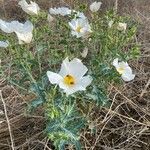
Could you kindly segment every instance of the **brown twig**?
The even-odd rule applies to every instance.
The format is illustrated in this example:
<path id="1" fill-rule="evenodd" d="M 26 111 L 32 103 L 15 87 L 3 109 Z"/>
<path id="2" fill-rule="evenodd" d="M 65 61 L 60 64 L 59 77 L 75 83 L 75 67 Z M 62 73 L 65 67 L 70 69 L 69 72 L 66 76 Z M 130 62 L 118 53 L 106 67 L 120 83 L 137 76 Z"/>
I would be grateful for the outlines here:
<path id="1" fill-rule="evenodd" d="M 150 84 L 150 77 L 147 83 L 142 91 L 140 95 L 140 100 L 146 92 L 148 87 Z"/>
<path id="2" fill-rule="evenodd" d="M 118 6 L 118 0 L 115 0 L 114 9 L 114 10 L 117 14 Z"/>
<path id="3" fill-rule="evenodd" d="M 6 105 L 2 95 L 2 91 L 0 89 L 0 97 L 3 104 L 4 110 L 5 115 L 7 123 L 10 136 L 11 144 L 11 146 L 12 150 L 15 150 L 14 145 L 13 137 L 10 124 L 8 116 L 7 111 Z"/>

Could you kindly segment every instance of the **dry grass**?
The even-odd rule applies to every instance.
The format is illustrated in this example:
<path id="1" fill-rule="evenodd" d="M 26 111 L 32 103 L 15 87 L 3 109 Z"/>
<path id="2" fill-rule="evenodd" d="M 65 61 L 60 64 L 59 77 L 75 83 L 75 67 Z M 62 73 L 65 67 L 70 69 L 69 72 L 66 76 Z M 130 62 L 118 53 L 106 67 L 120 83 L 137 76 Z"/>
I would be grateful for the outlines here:
<path id="1" fill-rule="evenodd" d="M 96 108 L 92 111 L 91 116 L 92 120 L 90 126 L 91 127 L 96 127 L 95 135 L 90 135 L 90 129 L 86 129 L 82 132 L 81 139 L 84 146 L 83 149 L 88 150 L 150 150 L 150 8 L 150 0 L 118 0 L 118 4 L 117 9 L 119 14 L 125 15 L 129 15 L 135 20 L 139 23 L 139 31 L 137 36 L 137 40 L 141 45 L 141 57 L 137 60 L 132 63 L 137 75 L 134 81 L 126 84 L 124 84 L 122 88 L 110 85 L 110 96 L 112 99 L 112 103 L 110 108 Z M 0 79 L 0 88 L 2 92 L 2 97 L 5 104 L 6 108 L 5 114 L 0 113 L 0 150 L 9 150 L 12 146 L 16 149 L 21 150 L 48 150 L 53 149 L 50 142 L 45 137 L 43 130 L 45 125 L 44 123 L 44 119 L 42 116 L 42 110 L 39 108 L 37 112 L 33 114 L 37 116 L 25 116 L 25 110 L 27 102 L 32 99 L 30 95 L 25 96 L 20 94 L 16 89 L 17 88 L 11 86 L 6 83 L 5 79 Z M 23 13 L 17 6 L 17 0 L 5 0 L 4 2 L 0 1 L 0 14 L 4 14 L 1 17 L 17 19 L 15 18 L 21 18 Z M 48 9 L 51 6 L 61 5 L 61 4 L 70 6 L 76 3 L 72 0 L 49 0 L 47 3 L 47 0 L 39 0 L 40 7 Z M 115 5 L 115 0 L 103 0 L 103 10 L 111 7 Z M 0 100 L 0 110 L 4 110 L 4 106 Z M 10 134 L 10 130 L 12 135 L 12 139 L 11 141 Z M 9 123 L 10 128 L 8 128 L 8 119 Z M 93 0 L 89 0 L 90 3 Z M 71 146 L 69 149 L 72 150 Z M 7 116 L 5 115 L 7 112 Z"/>

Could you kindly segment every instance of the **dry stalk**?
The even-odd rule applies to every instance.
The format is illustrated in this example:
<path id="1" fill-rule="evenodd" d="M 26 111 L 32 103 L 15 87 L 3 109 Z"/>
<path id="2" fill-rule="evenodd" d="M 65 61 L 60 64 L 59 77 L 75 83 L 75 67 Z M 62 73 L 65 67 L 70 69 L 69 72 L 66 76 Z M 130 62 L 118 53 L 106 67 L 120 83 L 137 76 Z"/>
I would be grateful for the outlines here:
<path id="1" fill-rule="evenodd" d="M 11 142 L 11 146 L 12 150 L 15 150 L 14 146 L 14 142 L 12 133 L 9 119 L 7 114 L 7 110 L 5 102 L 2 95 L 2 91 L 0 89 L 0 97 L 3 104 L 4 110 L 5 115 L 8 127 L 10 138 Z"/>
<path id="2" fill-rule="evenodd" d="M 146 92 L 148 87 L 150 84 L 150 77 L 146 85 L 145 86 L 145 87 L 142 91 L 140 95 L 140 100 Z"/>
<path id="3" fill-rule="evenodd" d="M 115 0 L 114 10 L 117 14 L 118 6 L 118 0 Z"/>

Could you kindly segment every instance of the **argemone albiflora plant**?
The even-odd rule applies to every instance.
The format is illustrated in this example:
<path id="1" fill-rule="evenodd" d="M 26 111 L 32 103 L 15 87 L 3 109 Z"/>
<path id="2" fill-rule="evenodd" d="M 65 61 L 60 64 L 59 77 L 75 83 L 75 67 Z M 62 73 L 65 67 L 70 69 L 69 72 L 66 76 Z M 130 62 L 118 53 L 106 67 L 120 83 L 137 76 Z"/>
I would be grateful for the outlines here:
<path id="1" fill-rule="evenodd" d="M 17 21 L 15 21 L 7 22 L 0 19 L 0 28 L 3 32 L 7 33 L 11 33 L 15 32 L 18 38 L 19 42 L 19 44 L 28 43 L 30 43 L 32 39 L 33 35 L 32 34 L 33 28 L 33 24 L 29 21 L 24 22 L 26 23 L 21 23 Z"/>
<path id="2" fill-rule="evenodd" d="M 7 22 L 0 19 L 0 28 L 3 32 L 0 36 L 0 44 L 1 48 L 8 48 L 9 53 L 5 54 L 5 51 L 0 51 L 2 55 L 11 58 L 10 64 L 4 62 L 3 76 L 6 77 L 7 81 L 16 86 L 26 94 L 34 94 L 35 98 L 29 103 L 28 112 L 32 111 L 40 106 L 44 113 L 46 120 L 46 125 L 45 132 L 47 133 L 47 137 L 53 142 L 55 149 L 62 150 L 66 149 L 66 145 L 74 145 L 77 150 L 81 150 L 82 147 L 80 143 L 81 129 L 88 128 L 89 122 L 93 123 L 93 119 L 91 115 L 96 106 L 101 110 L 100 106 L 109 107 L 112 99 L 108 97 L 110 91 L 108 91 L 110 83 L 114 85 L 133 80 L 135 76 L 127 62 L 139 56 L 139 47 L 134 39 L 136 32 L 136 23 L 129 18 L 120 16 L 113 11 L 108 11 L 99 15 L 98 11 L 101 5 L 101 2 L 95 2 L 88 6 L 77 6 L 73 9 L 66 7 L 58 7 L 50 8 L 48 12 L 41 11 L 38 15 L 31 15 L 27 17 L 29 21 L 23 22 L 15 21 Z M 25 1 L 20 1 L 19 4 L 23 10 L 29 14 L 36 14 L 39 12 L 39 8 L 33 1 L 29 4 Z M 7 77 L 5 71 L 6 65 L 13 66 L 12 73 Z M 14 33 L 17 35 L 19 42 L 15 43 L 13 34 L 4 34 L 7 33 Z M 92 130 L 90 126 L 89 130 L 95 131 L 97 127 L 93 125 Z M 89 13 L 89 17 L 86 16 L 86 9 Z M 10 44 L 5 43 L 5 40 L 8 40 Z M 34 32 L 33 29 L 33 23 L 34 25 Z"/>
<path id="3" fill-rule="evenodd" d="M 113 67 L 114 65 L 116 69 L 121 76 L 124 81 L 130 81 L 134 79 L 135 78 L 135 74 L 132 73 L 132 69 L 131 68 L 128 64 L 129 63 L 122 61 L 120 63 L 117 57 L 116 59 L 114 59 L 113 63 Z"/>
<path id="4" fill-rule="evenodd" d="M 20 2 L 18 3 L 25 12 L 30 15 L 37 15 L 39 13 L 40 9 L 37 3 L 36 3 L 32 1 L 31 0 L 29 5 L 26 1 L 27 0 L 20 0 L 22 1 L 18 1 Z"/>
<path id="5" fill-rule="evenodd" d="M 64 92 L 68 95 L 72 94 L 78 91 L 82 91 L 86 90 L 86 87 L 91 84 L 92 78 L 88 75 L 89 76 L 84 76 L 85 74 L 88 70 L 86 66 L 84 65 L 83 64 L 80 59 L 74 58 L 70 63 L 67 57 L 63 62 L 61 66 L 61 68 L 58 74 L 50 71 L 47 72 L 47 77 L 48 75 L 49 80 L 52 84 L 56 84 L 59 85 L 60 88 L 64 90 Z"/>

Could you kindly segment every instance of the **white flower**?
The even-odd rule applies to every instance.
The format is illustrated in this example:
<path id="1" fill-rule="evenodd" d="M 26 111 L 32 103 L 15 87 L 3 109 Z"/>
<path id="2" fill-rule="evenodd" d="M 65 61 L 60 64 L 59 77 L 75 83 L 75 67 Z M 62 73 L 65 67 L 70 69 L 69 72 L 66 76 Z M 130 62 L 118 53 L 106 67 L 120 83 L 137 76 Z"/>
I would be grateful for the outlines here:
<path id="1" fill-rule="evenodd" d="M 20 2 L 18 3 L 25 12 L 30 15 L 37 15 L 38 14 L 40 9 L 37 3 L 30 1 L 30 4 L 27 3 L 26 0 L 20 0 L 22 1 L 18 1 Z"/>
<path id="2" fill-rule="evenodd" d="M 75 58 L 71 61 L 69 62 L 68 58 L 66 58 L 63 62 L 61 66 L 61 68 L 58 74 L 50 71 L 47 71 L 47 75 L 49 79 L 49 80 L 52 84 L 56 84 L 59 85 L 60 88 L 64 90 L 64 91 L 67 95 L 67 96 L 74 93 L 78 91 L 81 91 L 86 90 L 86 87 L 91 84 L 92 80 L 91 76 L 87 75 L 88 76 L 84 76 L 88 70 L 86 66 L 84 65 L 83 64 L 79 59 Z"/>
<path id="3" fill-rule="evenodd" d="M 93 2 L 90 6 L 90 10 L 93 12 L 97 12 L 100 8 L 100 6 L 103 4 L 100 2 L 95 2 L 97 1 Z"/>
<path id="4" fill-rule="evenodd" d="M 33 35 L 32 34 L 33 29 L 33 25 L 30 21 L 26 21 L 24 24 L 17 21 L 7 22 L 6 22 L 2 20 L 0 20 L 0 29 L 5 32 L 8 33 L 10 33 L 15 32 L 18 38 L 19 42 L 19 44 L 28 43 L 30 43 L 32 39 Z"/>
<path id="5" fill-rule="evenodd" d="M 122 60 L 122 62 L 118 62 L 118 58 L 114 59 L 113 63 L 113 67 L 114 65 L 116 69 L 121 76 L 124 81 L 130 81 L 134 79 L 135 78 L 135 74 L 132 73 L 132 69 L 131 68 L 128 64 L 127 62 L 123 62 Z"/>
<path id="6" fill-rule="evenodd" d="M 54 7 L 56 8 L 51 8 L 49 9 L 49 13 L 53 15 L 60 15 L 64 16 L 69 15 L 71 14 L 71 10 L 69 8 L 65 7 L 60 7 L 58 8 Z"/>
<path id="7" fill-rule="evenodd" d="M 71 26 L 72 32 L 71 33 L 72 35 L 77 37 L 78 38 L 87 36 L 91 31 L 92 33 L 91 28 L 87 19 L 84 19 L 80 18 L 78 19 L 74 19 L 70 22 L 69 23 L 70 28 Z"/>
<path id="8" fill-rule="evenodd" d="M 5 48 L 7 48 L 9 46 L 9 42 L 7 41 L 0 41 L 0 47 Z"/>
<path id="9" fill-rule="evenodd" d="M 127 27 L 127 24 L 125 23 L 118 23 L 117 29 L 120 31 L 125 31 Z"/>

